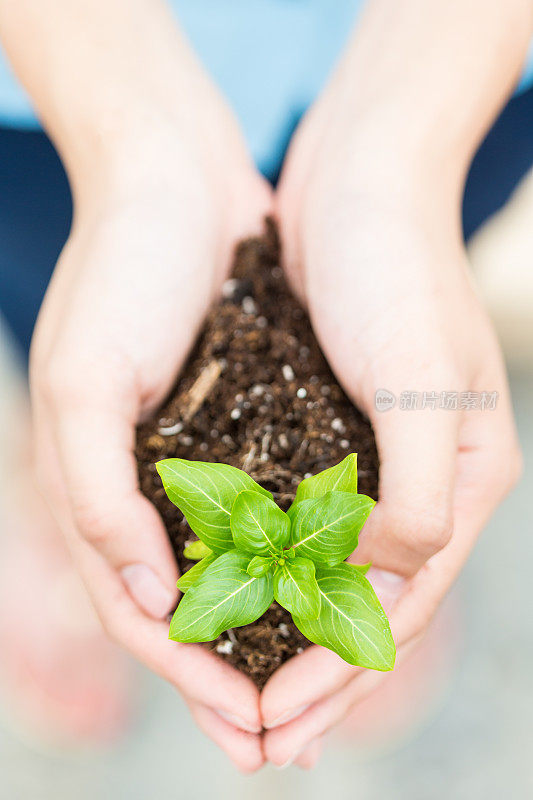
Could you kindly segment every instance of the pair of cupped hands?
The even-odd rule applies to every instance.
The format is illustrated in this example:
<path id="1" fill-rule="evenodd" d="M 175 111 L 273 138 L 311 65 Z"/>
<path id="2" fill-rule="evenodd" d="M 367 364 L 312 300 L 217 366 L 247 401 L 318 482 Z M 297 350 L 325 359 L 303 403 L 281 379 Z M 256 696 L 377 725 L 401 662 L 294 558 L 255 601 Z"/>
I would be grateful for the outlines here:
<path id="1" fill-rule="evenodd" d="M 203 75 L 189 77 L 187 86 L 180 86 L 182 111 L 140 114 L 136 130 L 99 142 L 92 166 L 74 181 L 75 214 L 72 232 L 60 258 L 42 308 L 32 346 L 31 381 L 38 475 L 107 634 L 180 691 L 197 723 L 242 771 L 254 771 L 264 763 L 311 765 L 317 760 L 323 735 L 374 689 L 383 675 L 350 666 L 328 650 L 314 646 L 279 668 L 260 694 L 251 681 L 200 646 L 169 642 L 166 616 L 176 603 L 178 572 L 162 521 L 139 489 L 133 452 L 136 425 L 158 407 L 176 379 L 208 308 L 228 274 L 236 241 L 262 232 L 264 216 L 274 213 L 282 235 L 284 266 L 292 286 L 308 310 L 316 335 L 339 381 L 374 425 L 381 465 L 379 502 L 365 527 L 354 560 L 374 564 L 369 576 L 389 615 L 400 662 L 423 633 L 488 518 L 520 472 L 520 459 L 504 368 L 495 335 L 470 279 L 459 223 L 461 175 L 455 180 L 447 163 L 409 134 L 408 119 L 392 131 L 385 113 L 351 111 L 351 85 L 341 71 L 295 133 L 276 191 L 255 170 L 231 112 Z M 394 392 L 498 391 L 495 410 L 376 410 L 374 399 L 378 388 Z"/>

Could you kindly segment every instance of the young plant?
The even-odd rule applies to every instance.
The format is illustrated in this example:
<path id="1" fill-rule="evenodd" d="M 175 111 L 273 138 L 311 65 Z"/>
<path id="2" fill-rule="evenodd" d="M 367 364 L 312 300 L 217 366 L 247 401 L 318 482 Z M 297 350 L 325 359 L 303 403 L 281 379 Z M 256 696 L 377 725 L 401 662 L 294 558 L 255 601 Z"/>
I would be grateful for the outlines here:
<path id="1" fill-rule="evenodd" d="M 344 562 L 357 546 L 359 533 L 375 503 L 371 498 L 357 493 L 357 455 L 352 453 L 335 466 L 302 481 L 298 486 L 294 502 L 286 514 L 277 506 L 270 493 L 257 484 L 247 473 L 226 464 L 196 462 L 179 459 L 166 459 L 156 465 L 169 499 L 180 509 L 199 540 L 185 547 L 184 555 L 198 562 L 178 580 L 177 586 L 185 593 L 172 619 L 169 637 L 180 642 L 212 641 L 229 628 L 246 625 L 258 619 L 275 600 L 291 613 L 294 623 L 309 640 L 332 650 L 350 664 L 385 671 L 393 668 L 395 657 L 395 647 L 387 618 L 365 574 L 369 565 L 358 566 Z"/>

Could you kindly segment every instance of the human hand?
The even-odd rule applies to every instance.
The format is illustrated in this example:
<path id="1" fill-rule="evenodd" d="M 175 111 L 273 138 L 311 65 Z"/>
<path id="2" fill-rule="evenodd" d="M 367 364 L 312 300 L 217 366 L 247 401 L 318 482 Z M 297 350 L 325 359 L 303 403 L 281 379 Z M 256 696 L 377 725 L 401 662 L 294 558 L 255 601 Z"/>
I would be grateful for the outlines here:
<path id="1" fill-rule="evenodd" d="M 36 463 L 43 487 L 106 630 L 142 661 L 180 689 L 200 726 L 247 772 L 262 764 L 258 692 L 252 683 L 201 648 L 169 642 L 165 616 L 175 603 L 177 570 L 162 522 L 153 507 L 139 494 L 133 450 L 136 423 L 157 407 L 174 381 L 208 305 L 226 273 L 235 240 L 256 232 L 270 206 L 270 192 L 253 169 L 232 115 L 197 60 L 164 0 L 57 0 L 45 6 L 27 0 L 0 2 L 0 35 L 12 65 L 26 89 L 67 170 L 74 197 L 74 223 L 42 307 L 32 345 L 30 379 L 36 438 Z"/>
<path id="2" fill-rule="evenodd" d="M 380 498 L 363 531 L 354 559 L 359 563 L 373 562 L 369 576 L 388 611 L 400 661 L 426 628 L 491 513 L 518 478 L 521 463 L 505 372 L 495 335 L 471 283 L 460 227 L 461 177 L 434 160 L 434 152 L 420 140 L 403 142 L 395 129 L 394 151 L 388 146 L 385 119 L 352 118 L 344 81 L 336 81 L 303 123 L 291 147 L 277 196 L 286 270 L 297 293 L 307 305 L 316 334 L 333 369 L 351 398 L 369 417 L 375 430 L 380 460 Z M 264 723 L 269 729 L 264 742 L 266 758 L 279 765 L 307 754 L 327 731 L 380 682 L 382 674 L 351 667 L 328 650 L 312 647 L 276 671 L 262 692 L 261 705 Z M 389 390 L 399 400 L 403 392 L 436 394 L 436 410 L 376 409 L 375 396 L 379 389 Z M 442 393 L 498 393 L 494 410 L 438 409 Z"/>
<path id="3" fill-rule="evenodd" d="M 182 693 L 198 724 L 244 772 L 262 765 L 258 693 L 251 681 L 199 646 L 170 643 L 166 616 L 175 606 L 177 569 L 165 529 L 154 507 L 139 493 L 133 450 L 136 424 L 158 407 L 173 384 L 204 315 L 230 265 L 234 243 L 242 237 L 259 231 L 270 204 L 270 192 L 249 162 L 230 113 L 219 108 L 216 146 L 202 119 L 184 119 L 182 125 L 143 132 L 143 138 L 119 142 L 119 152 L 107 153 L 105 164 L 95 159 L 93 180 L 86 172 L 76 199 L 74 228 L 61 255 L 39 317 L 31 352 L 31 394 L 35 422 L 37 470 L 48 501 L 64 533 L 106 632 L 142 662 L 176 686 Z M 202 114 L 214 107 L 208 95 L 202 105 Z"/>

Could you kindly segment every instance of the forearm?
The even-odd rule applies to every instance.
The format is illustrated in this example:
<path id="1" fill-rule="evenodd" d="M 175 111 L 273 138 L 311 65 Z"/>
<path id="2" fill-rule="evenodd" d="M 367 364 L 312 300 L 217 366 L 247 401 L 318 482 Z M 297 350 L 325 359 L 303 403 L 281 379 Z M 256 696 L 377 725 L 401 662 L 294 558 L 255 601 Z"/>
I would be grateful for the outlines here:
<path id="1" fill-rule="evenodd" d="M 136 152 L 127 152 L 133 138 L 148 150 L 151 136 L 163 139 L 165 128 L 172 126 L 178 109 L 192 104 L 189 74 L 198 72 L 193 56 L 178 31 L 164 3 L 157 0 L 51 0 L 45 4 L 38 0 L 0 0 L 0 34 L 14 69 L 30 94 L 44 125 L 59 149 L 74 184 L 85 185 L 98 164 L 122 149 L 125 159 L 135 160 Z M 161 141 L 156 141 L 153 149 L 161 148 Z"/>
<path id="2" fill-rule="evenodd" d="M 345 99 L 359 123 L 366 122 L 375 143 L 444 159 L 448 167 L 453 164 L 460 178 L 483 136 L 517 82 L 533 30 L 533 3 L 529 0 L 394 0 L 371 0 L 340 67 L 344 86 L 351 85 L 351 96 Z"/>

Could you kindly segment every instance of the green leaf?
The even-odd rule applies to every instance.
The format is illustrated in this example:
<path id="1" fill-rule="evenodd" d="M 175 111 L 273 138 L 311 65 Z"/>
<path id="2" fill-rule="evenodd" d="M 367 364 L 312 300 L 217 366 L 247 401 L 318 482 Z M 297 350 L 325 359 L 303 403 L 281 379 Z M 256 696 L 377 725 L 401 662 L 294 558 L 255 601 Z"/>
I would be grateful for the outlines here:
<path id="1" fill-rule="evenodd" d="M 278 552 L 289 542 L 290 534 L 290 521 L 286 514 L 280 509 L 272 499 L 251 490 L 245 490 L 238 494 L 232 509 L 230 523 L 233 540 L 237 549 L 254 554 L 266 555 Z"/>
<path id="2" fill-rule="evenodd" d="M 186 546 L 183 551 L 183 555 L 190 560 L 194 560 L 196 561 L 204 558 L 212 553 L 211 549 L 200 540 L 191 543 Z"/>
<path id="3" fill-rule="evenodd" d="M 306 637 L 315 643 L 331 649 L 347 662 L 352 665 L 384 671 L 393 669 L 395 658 L 395 647 L 387 618 L 370 583 L 354 565 L 343 563 L 333 567 L 320 567 L 317 573 L 317 580 L 321 599 L 320 614 L 317 620 L 307 619 L 293 615 L 294 623 Z"/>
<path id="4" fill-rule="evenodd" d="M 357 493 L 357 454 L 353 453 L 348 455 L 338 464 L 304 480 L 299 484 L 296 494 L 295 502 L 299 502 L 306 499 L 317 498 L 322 496 L 330 491 L 340 491 Z"/>
<path id="5" fill-rule="evenodd" d="M 303 619 L 318 617 L 320 608 L 320 596 L 317 582 L 315 576 L 315 565 L 310 559 L 296 557 L 278 566 L 274 574 L 274 596 L 277 602 L 293 614 Z"/>
<path id="6" fill-rule="evenodd" d="M 171 622 L 169 636 L 173 640 L 186 643 L 209 641 L 216 639 L 222 632 L 232 627 L 245 625 L 254 621 L 264 613 L 273 600 L 273 581 L 270 573 L 258 578 L 249 575 L 247 569 L 250 559 L 247 554 L 234 550 L 220 556 L 206 570 L 199 580 L 193 584 L 181 600 Z"/>
<path id="7" fill-rule="evenodd" d="M 297 556 L 306 556 L 314 561 L 332 566 L 342 561 L 350 555 L 357 545 L 358 535 L 375 503 L 372 499 L 366 496 L 344 492 L 331 491 L 318 499 L 302 501 L 296 505 L 291 522 L 291 541 Z"/>
<path id="8" fill-rule="evenodd" d="M 352 566 L 359 571 L 362 575 L 366 575 L 368 571 L 372 565 L 372 561 L 362 565 L 354 564 L 350 565 Z"/>
<path id="9" fill-rule="evenodd" d="M 308 507 L 315 502 L 315 498 L 311 498 L 300 501 L 294 501 L 286 513 L 290 520 L 292 525 L 293 520 L 297 512 L 301 513 L 304 508 Z"/>
<path id="10" fill-rule="evenodd" d="M 201 577 L 209 566 L 219 557 L 215 553 L 210 553 L 203 558 L 180 577 L 177 582 L 177 587 L 180 591 L 185 592 Z"/>
<path id="11" fill-rule="evenodd" d="M 260 577 L 268 572 L 272 567 L 273 563 L 271 558 L 260 556 L 254 556 L 251 560 L 247 568 L 248 574 L 254 577 Z"/>
<path id="12" fill-rule="evenodd" d="M 245 489 L 252 489 L 264 496 L 271 497 L 270 493 L 257 484 L 248 474 L 227 464 L 223 464 L 189 461 L 177 458 L 160 461 L 156 465 L 169 499 L 181 510 L 194 533 L 215 553 L 225 552 L 234 546 L 230 528 L 230 516 L 232 507 L 238 493 Z"/>

